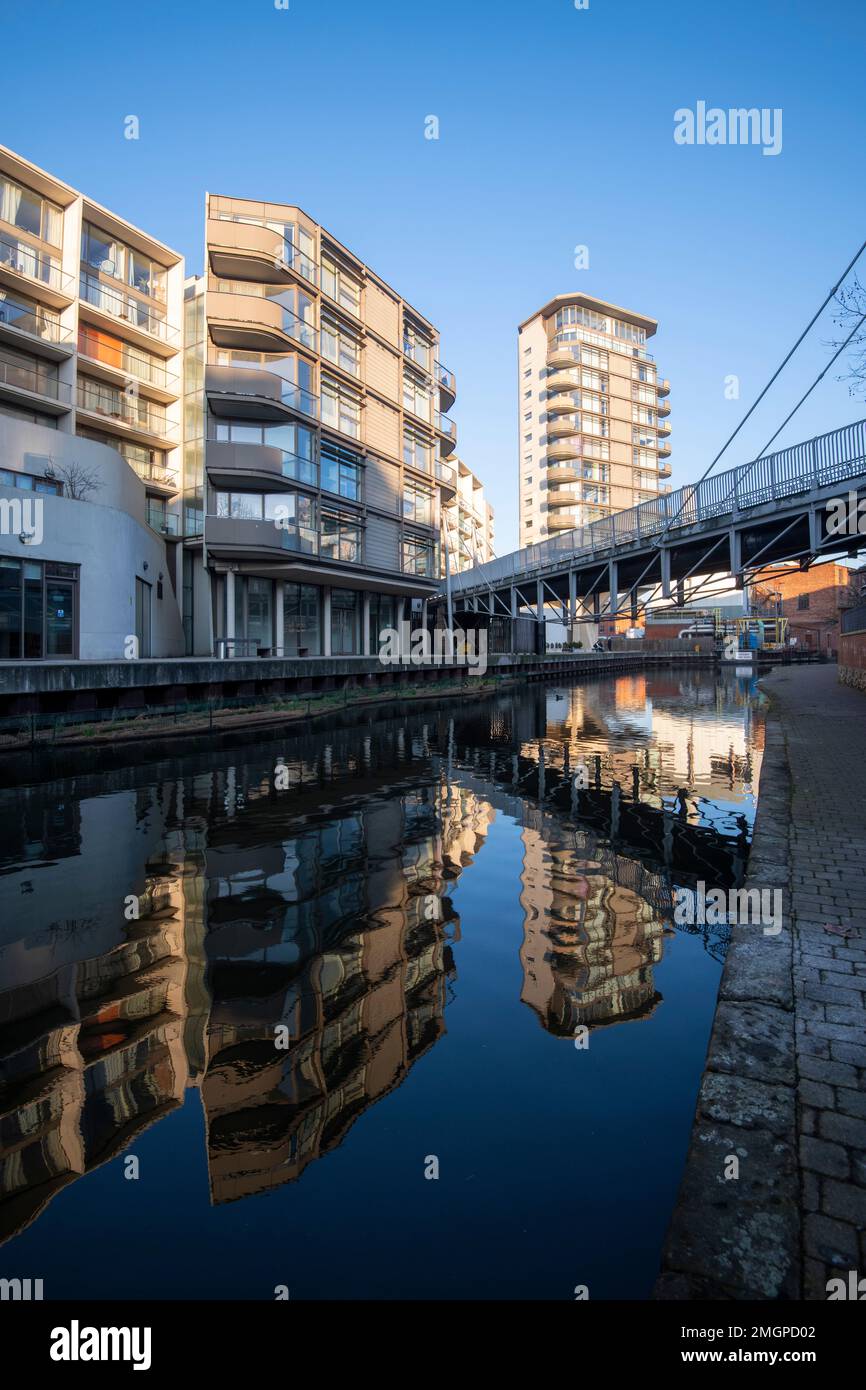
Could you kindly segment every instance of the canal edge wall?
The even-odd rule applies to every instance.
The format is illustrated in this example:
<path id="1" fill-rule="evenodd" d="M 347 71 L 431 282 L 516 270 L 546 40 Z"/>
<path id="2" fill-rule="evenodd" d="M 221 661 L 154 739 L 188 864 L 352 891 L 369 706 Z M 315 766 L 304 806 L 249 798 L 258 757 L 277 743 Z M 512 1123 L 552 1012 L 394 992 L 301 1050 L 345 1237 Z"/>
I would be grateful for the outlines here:
<path id="1" fill-rule="evenodd" d="M 783 926 L 777 935 L 765 935 L 761 925 L 736 925 L 732 927 L 683 1176 L 664 1246 L 661 1271 L 653 1297 L 670 1300 L 784 1300 L 801 1298 L 801 1223 L 797 1123 L 797 1089 L 789 841 L 791 778 L 783 725 L 772 707 L 768 711 L 756 817 L 745 888 L 782 890 Z M 737 1159 L 738 1176 L 725 1177 L 735 1169 L 731 1159 Z"/>

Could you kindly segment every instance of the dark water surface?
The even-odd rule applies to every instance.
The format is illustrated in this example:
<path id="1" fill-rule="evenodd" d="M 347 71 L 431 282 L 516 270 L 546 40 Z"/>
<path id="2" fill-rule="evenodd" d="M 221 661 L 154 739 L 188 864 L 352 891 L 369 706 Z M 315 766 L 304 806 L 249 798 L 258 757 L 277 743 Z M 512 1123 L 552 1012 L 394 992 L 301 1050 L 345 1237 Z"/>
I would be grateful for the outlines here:
<path id="1" fill-rule="evenodd" d="M 672 926 L 671 888 L 737 883 L 745 866 L 764 729 L 750 680 L 685 670 L 558 687 L 533 686 L 483 699 L 346 715 L 343 727 L 99 774 L 89 773 L 0 792 L 0 1276 L 43 1278 L 46 1297 L 272 1298 L 279 1284 L 294 1298 L 564 1298 L 585 1283 L 592 1298 L 648 1296 L 681 1174 L 725 948 L 725 929 Z"/>

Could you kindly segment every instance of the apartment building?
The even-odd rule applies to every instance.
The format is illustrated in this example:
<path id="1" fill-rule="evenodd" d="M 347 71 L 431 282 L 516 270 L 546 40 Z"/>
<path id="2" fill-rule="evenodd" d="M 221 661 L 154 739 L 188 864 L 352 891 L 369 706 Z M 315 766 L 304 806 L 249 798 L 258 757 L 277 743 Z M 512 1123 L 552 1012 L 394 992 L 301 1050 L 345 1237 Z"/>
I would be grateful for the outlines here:
<path id="1" fill-rule="evenodd" d="M 660 376 L 645 343 L 658 329 L 655 319 L 583 294 L 557 295 L 518 327 L 519 541 L 520 547 L 561 534 L 669 491 L 670 463 L 669 382 Z"/>
<path id="2" fill-rule="evenodd" d="M 450 573 L 461 572 L 494 558 L 494 509 L 485 498 L 483 484 L 460 458 L 453 460 L 457 473 L 457 490 L 443 505 L 443 548 L 447 545 Z"/>
<path id="3" fill-rule="evenodd" d="M 0 484 L 0 659 L 123 656 L 126 637 L 137 636 L 139 655 L 174 654 L 181 629 L 173 587 L 174 555 L 160 537 L 179 533 L 177 502 L 180 466 L 183 261 L 178 253 L 14 152 L 0 146 Z M 39 527 L 18 524 L 39 509 Z"/>
<path id="4" fill-rule="evenodd" d="M 378 632 L 414 615 L 422 622 L 426 602 L 439 587 L 442 506 L 457 492 L 457 473 L 449 458 L 456 446 L 456 428 L 446 413 L 456 398 L 454 378 L 440 361 L 437 328 L 336 238 L 296 206 L 207 195 L 205 275 L 187 284 L 183 491 L 184 545 L 183 616 L 188 652 L 224 655 L 270 654 L 296 656 L 368 654 L 377 650 Z"/>

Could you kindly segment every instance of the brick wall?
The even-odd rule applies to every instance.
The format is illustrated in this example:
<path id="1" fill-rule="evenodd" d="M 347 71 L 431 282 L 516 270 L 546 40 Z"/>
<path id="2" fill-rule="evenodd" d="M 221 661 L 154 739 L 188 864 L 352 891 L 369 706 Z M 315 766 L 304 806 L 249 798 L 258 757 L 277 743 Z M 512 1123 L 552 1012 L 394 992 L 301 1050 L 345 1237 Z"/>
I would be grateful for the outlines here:
<path id="1" fill-rule="evenodd" d="M 789 635 L 797 638 L 798 645 L 810 650 L 821 650 L 834 657 L 839 651 L 839 608 L 851 600 L 851 570 L 835 563 L 819 564 L 804 572 L 796 566 L 785 572 L 761 571 L 754 577 L 753 586 L 757 598 L 768 604 L 772 593 L 781 593 L 781 616 L 788 619 Z"/>
<path id="2" fill-rule="evenodd" d="M 839 665 L 838 676 L 841 683 L 866 691 L 866 631 L 849 634 L 840 634 L 838 659 Z"/>

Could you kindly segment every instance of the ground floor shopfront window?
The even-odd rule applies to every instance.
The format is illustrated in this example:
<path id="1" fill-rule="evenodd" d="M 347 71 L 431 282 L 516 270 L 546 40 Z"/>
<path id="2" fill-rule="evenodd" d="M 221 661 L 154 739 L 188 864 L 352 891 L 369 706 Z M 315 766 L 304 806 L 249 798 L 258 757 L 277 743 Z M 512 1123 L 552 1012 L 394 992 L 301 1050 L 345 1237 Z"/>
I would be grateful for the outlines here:
<path id="1" fill-rule="evenodd" d="M 78 566 L 41 562 L 0 556 L 0 660 L 74 657 L 76 653 L 78 622 Z"/>
<path id="2" fill-rule="evenodd" d="M 362 607 L 361 594 L 353 590 L 334 588 L 331 592 L 331 654 L 336 655 L 355 655 L 361 651 L 360 630 L 360 622 Z"/>
<path id="3" fill-rule="evenodd" d="M 284 588 L 283 608 L 284 616 L 284 655 L 289 656 L 317 656 L 321 654 L 322 589 L 318 586 L 293 583 L 285 583 Z"/>

